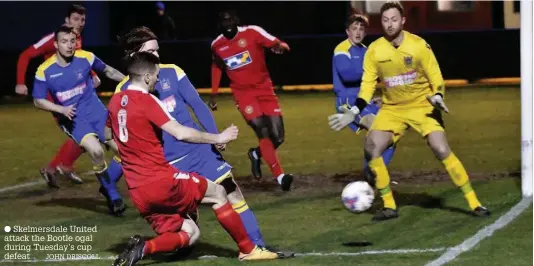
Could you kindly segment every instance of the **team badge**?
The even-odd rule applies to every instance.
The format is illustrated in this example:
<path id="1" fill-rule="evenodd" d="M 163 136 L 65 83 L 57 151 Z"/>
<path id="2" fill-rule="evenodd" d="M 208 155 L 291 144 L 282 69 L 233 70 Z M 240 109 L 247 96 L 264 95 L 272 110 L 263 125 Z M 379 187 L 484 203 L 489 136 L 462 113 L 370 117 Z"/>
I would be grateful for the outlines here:
<path id="1" fill-rule="evenodd" d="M 404 57 L 404 62 L 407 67 L 410 67 L 412 64 L 412 58 L 411 56 L 408 56 Z"/>
<path id="2" fill-rule="evenodd" d="M 242 47 L 243 48 L 247 46 L 247 41 L 244 39 L 240 39 L 238 42 L 239 47 Z"/>
<path id="3" fill-rule="evenodd" d="M 84 79 L 83 78 L 83 70 L 79 69 L 77 70 L 76 71 L 76 76 L 78 80 Z"/>
<path id="4" fill-rule="evenodd" d="M 170 89 L 171 88 L 169 79 L 163 78 L 165 79 L 161 79 L 160 81 L 162 89 L 163 90 L 165 91 Z"/>
<path id="5" fill-rule="evenodd" d="M 127 105 L 128 101 L 128 97 L 129 96 L 125 95 L 121 98 L 121 106 L 124 107 Z"/>
<path id="6" fill-rule="evenodd" d="M 246 106 L 245 109 L 245 113 L 248 114 L 252 114 L 253 110 L 254 111 L 252 106 L 248 105 L 250 106 Z"/>

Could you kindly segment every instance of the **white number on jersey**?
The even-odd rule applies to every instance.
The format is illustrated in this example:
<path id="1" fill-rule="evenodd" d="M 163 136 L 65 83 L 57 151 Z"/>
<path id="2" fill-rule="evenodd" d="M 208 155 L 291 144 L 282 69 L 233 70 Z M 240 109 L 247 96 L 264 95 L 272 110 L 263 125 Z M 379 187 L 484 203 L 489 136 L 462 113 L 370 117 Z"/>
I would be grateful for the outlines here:
<path id="1" fill-rule="evenodd" d="M 118 113 L 119 134 L 119 137 L 120 141 L 124 143 L 128 141 L 128 131 L 126 127 L 127 121 L 127 113 L 125 109 L 120 109 Z"/>

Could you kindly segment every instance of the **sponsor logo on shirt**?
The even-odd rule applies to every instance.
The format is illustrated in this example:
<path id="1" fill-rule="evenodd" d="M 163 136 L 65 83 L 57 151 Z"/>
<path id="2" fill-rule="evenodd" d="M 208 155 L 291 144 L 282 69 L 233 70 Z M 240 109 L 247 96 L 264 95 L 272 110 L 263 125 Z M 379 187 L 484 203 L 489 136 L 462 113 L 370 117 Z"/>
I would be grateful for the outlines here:
<path id="1" fill-rule="evenodd" d="M 239 68 L 249 64 L 252 63 L 252 59 L 248 50 L 238 54 L 228 57 L 223 60 L 225 64 L 228 68 L 230 70 L 238 69 Z"/>
<path id="2" fill-rule="evenodd" d="M 173 112 L 176 106 L 176 102 L 175 97 L 171 95 L 172 96 L 170 96 L 166 98 L 162 101 L 164 103 L 166 107 L 168 112 Z"/>
<path id="3" fill-rule="evenodd" d="M 56 73 L 58 74 L 54 74 L 50 75 L 50 78 L 53 78 L 58 77 L 63 75 L 63 73 Z"/>
<path id="4" fill-rule="evenodd" d="M 78 95 L 79 95 L 83 94 L 85 87 L 86 89 L 86 84 L 85 82 L 69 90 L 61 92 L 56 92 L 56 96 L 59 101 L 62 102 L 66 101 Z"/>
<path id="5" fill-rule="evenodd" d="M 390 77 L 386 77 L 384 80 L 385 85 L 389 88 L 399 86 L 409 85 L 413 84 L 415 80 L 417 77 L 417 72 L 415 71 L 410 71 L 410 72 Z"/>

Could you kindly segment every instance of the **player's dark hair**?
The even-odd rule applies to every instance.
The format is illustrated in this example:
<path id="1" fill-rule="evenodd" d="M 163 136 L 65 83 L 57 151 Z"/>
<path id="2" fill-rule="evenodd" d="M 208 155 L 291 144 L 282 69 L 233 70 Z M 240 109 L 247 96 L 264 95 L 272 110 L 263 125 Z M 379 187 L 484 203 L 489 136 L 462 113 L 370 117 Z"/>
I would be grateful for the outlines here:
<path id="1" fill-rule="evenodd" d="M 128 59 L 127 73 L 132 77 L 138 77 L 142 76 L 147 73 L 151 73 L 156 72 L 157 66 L 160 62 L 159 58 L 151 53 L 147 52 L 140 52 L 136 53 Z"/>
<path id="2" fill-rule="evenodd" d="M 74 4 L 70 6 L 67 13 L 67 17 L 69 17 L 74 13 L 80 14 L 81 15 L 85 15 L 86 13 L 86 9 L 82 5 Z"/>
<path id="3" fill-rule="evenodd" d="M 404 10 L 400 2 L 398 1 L 388 1 L 381 6 L 380 13 L 381 15 L 386 11 L 390 9 L 397 9 L 401 15 L 402 16 L 404 16 Z"/>
<path id="4" fill-rule="evenodd" d="M 54 40 L 57 41 L 58 41 L 58 37 L 59 33 L 73 33 L 73 28 L 69 27 L 65 25 L 62 25 L 55 31 L 54 36 Z"/>
<path id="5" fill-rule="evenodd" d="M 125 54 L 125 57 L 129 57 L 130 54 L 135 53 L 139 50 L 144 43 L 151 40 L 158 40 L 156 34 L 146 26 L 142 26 L 130 30 L 130 31 L 122 35 L 117 37 L 120 46 L 123 50 Z"/>
<path id="6" fill-rule="evenodd" d="M 367 28 L 369 24 L 369 21 L 367 17 L 361 14 L 353 14 L 349 15 L 345 23 L 345 26 L 347 30 L 353 23 L 357 22 L 366 27 Z"/>

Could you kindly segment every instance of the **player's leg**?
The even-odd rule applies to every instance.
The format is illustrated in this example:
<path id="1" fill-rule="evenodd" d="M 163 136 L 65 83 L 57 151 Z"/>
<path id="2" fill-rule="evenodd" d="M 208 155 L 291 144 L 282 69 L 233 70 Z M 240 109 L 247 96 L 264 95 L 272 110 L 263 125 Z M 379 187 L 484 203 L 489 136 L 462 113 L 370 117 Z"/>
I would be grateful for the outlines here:
<path id="1" fill-rule="evenodd" d="M 239 111 L 247 122 L 248 125 L 252 128 L 259 140 L 263 139 L 268 138 L 268 130 L 262 116 L 258 101 L 255 96 L 247 95 L 240 95 L 234 94 L 234 98 L 237 107 Z M 251 172 L 254 177 L 258 179 L 262 177 L 261 168 L 261 146 L 249 149 L 247 154 L 249 159 L 251 163 Z"/>
<path id="2" fill-rule="evenodd" d="M 200 144 L 186 156 L 171 162 L 175 168 L 185 172 L 195 172 L 211 181 L 224 187 L 229 201 L 233 208 L 239 215 L 245 227 L 247 233 L 252 242 L 259 246 L 265 246 L 256 218 L 254 214 L 246 202 L 237 185 L 233 180 L 232 172 L 232 168 L 223 158 L 219 151 L 212 145 Z"/>
<path id="3" fill-rule="evenodd" d="M 237 212 L 232 207 L 228 200 L 224 187 L 202 177 L 196 177 L 204 179 L 207 184 L 207 187 L 205 195 L 201 202 L 204 204 L 211 204 L 217 219 L 221 225 L 230 235 L 237 244 L 240 251 L 239 260 L 258 260 L 277 259 L 278 255 L 261 247 L 254 245 L 248 236 L 244 226 Z"/>
<path id="4" fill-rule="evenodd" d="M 80 141 L 80 146 L 82 146 L 91 158 L 93 165 L 93 169 L 101 185 L 100 192 L 105 196 L 108 201 L 108 207 L 111 213 L 117 216 L 121 216 L 126 208 L 117 188 L 116 183 L 112 181 L 108 170 L 108 166 L 105 160 L 105 156 L 104 151 L 99 140 L 94 133 L 84 134 Z"/>
<path id="5" fill-rule="evenodd" d="M 75 161 L 80 157 L 83 152 L 83 150 L 76 142 L 71 139 L 67 139 L 62 146 L 58 152 L 59 153 L 55 156 L 60 158 L 60 162 L 55 168 L 59 173 L 63 175 L 69 179 L 73 182 L 79 184 L 83 183 L 83 180 L 74 172 L 74 168 L 73 166 Z"/>
<path id="6" fill-rule="evenodd" d="M 179 212 L 183 209 L 188 209 L 188 203 L 190 203 L 192 208 L 196 208 L 196 204 L 193 198 L 191 202 L 182 202 L 181 200 L 185 198 L 191 199 L 185 195 L 183 197 L 175 195 L 182 192 L 175 189 L 182 184 L 175 184 L 180 181 L 170 178 L 165 178 L 157 182 L 149 184 L 130 190 L 130 196 L 134 205 L 157 234 L 157 236 L 149 240 L 144 240 L 138 235 L 131 237 L 125 250 L 118 256 L 113 265 L 133 265 L 138 261 L 151 254 L 175 252 L 191 246 L 199 239 L 200 231 L 196 223 L 187 217 L 183 217 Z M 168 200 L 174 198 L 179 198 L 179 201 Z"/>
<path id="7" fill-rule="evenodd" d="M 361 129 L 369 130 L 373 123 L 379 110 L 378 104 L 372 101 L 367 107 L 363 109 L 359 116 L 357 117 L 356 122 L 358 124 L 359 130 L 355 132 L 359 133 Z M 364 155 L 364 175 L 368 183 L 373 187 L 375 187 L 376 181 L 368 166 L 369 162 Z M 395 145 L 390 145 L 382 154 L 382 158 L 386 166 L 388 166 L 394 154 L 395 150 Z M 351 102 L 353 102 L 357 99 L 353 98 L 355 99 L 350 99 Z"/>
<path id="8" fill-rule="evenodd" d="M 390 178 L 388 170 L 382 156 L 383 152 L 389 147 L 398 141 L 398 140 L 404 133 L 407 127 L 398 111 L 382 109 L 377 115 L 371 126 L 370 130 L 366 136 L 364 148 L 366 157 L 369 161 L 369 167 L 376 181 L 376 187 L 379 191 L 384 204 L 384 208 L 378 210 L 373 219 L 375 221 L 380 221 L 398 217 L 398 213 L 397 208 L 390 185 Z"/>
<path id="9" fill-rule="evenodd" d="M 275 158 L 279 158 L 276 154 L 276 150 L 284 141 L 285 132 L 283 120 L 282 115 L 267 115 L 264 119 L 266 123 L 269 130 L 269 137 L 275 148 Z M 273 175 L 273 176 L 284 191 L 290 190 L 293 179 L 293 175 L 284 173 L 281 167 L 279 169 L 283 172 L 277 176 Z M 268 109 L 271 110 L 272 108 Z"/>
<path id="10" fill-rule="evenodd" d="M 255 244 L 259 246 L 265 246 L 265 245 L 257 220 L 255 215 L 248 205 L 240 189 L 236 183 L 231 172 L 229 172 L 227 176 L 223 180 L 217 183 L 223 186 L 227 194 L 228 200 L 232 206 L 232 207 L 239 215 L 242 221 L 246 231 L 251 241 Z"/>
<path id="11" fill-rule="evenodd" d="M 475 216 L 488 216 L 490 213 L 480 202 L 477 197 L 475 192 L 472 187 L 467 173 L 463 165 L 450 148 L 447 141 L 445 131 L 433 131 L 426 136 L 427 142 L 437 159 L 441 161 L 448 173 L 454 184 L 461 189 L 466 199 L 471 210 Z"/>

